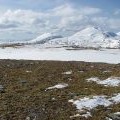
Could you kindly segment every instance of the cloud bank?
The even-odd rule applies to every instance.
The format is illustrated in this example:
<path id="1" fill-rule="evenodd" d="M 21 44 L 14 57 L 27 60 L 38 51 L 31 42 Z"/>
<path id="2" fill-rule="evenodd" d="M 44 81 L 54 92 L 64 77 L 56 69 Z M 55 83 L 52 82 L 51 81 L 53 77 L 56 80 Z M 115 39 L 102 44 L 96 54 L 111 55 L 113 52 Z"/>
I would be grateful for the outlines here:
<path id="1" fill-rule="evenodd" d="M 45 11 L 41 11 L 25 10 L 19 9 L 11 10 L 7 10 L 2 13 L 0 13 L 0 31 L 2 32 L 0 35 L 0 37 L 2 33 L 12 32 L 12 35 L 14 36 L 13 34 L 20 34 L 20 30 L 21 32 L 27 35 L 22 36 L 20 39 L 29 39 L 37 35 L 37 34 L 41 34 L 45 32 L 56 32 L 59 34 L 64 34 L 62 33 L 70 34 L 79 30 L 86 26 L 91 25 L 99 26 L 103 29 L 108 30 L 113 30 L 118 31 L 120 28 L 120 18 L 118 17 L 108 17 L 105 12 L 101 9 L 93 7 L 82 7 L 82 6 L 78 8 L 73 7 L 71 4 L 65 4 Z M 116 16 L 119 14 L 119 10 L 118 10 L 112 13 Z"/>

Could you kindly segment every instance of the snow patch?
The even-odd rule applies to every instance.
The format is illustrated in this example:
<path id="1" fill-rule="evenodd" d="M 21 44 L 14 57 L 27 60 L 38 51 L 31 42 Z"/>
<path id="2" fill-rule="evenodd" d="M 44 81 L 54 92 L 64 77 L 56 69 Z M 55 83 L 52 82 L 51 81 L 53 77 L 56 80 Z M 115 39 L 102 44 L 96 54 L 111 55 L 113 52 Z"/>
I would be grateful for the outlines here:
<path id="1" fill-rule="evenodd" d="M 120 93 L 118 93 L 118 94 L 110 99 L 110 100 L 114 102 L 115 104 L 120 103 Z"/>
<path id="2" fill-rule="evenodd" d="M 86 118 L 91 117 L 92 117 L 90 112 L 86 112 L 86 113 L 81 115 L 81 116 Z"/>
<path id="3" fill-rule="evenodd" d="M 92 98 L 88 97 L 81 98 L 77 100 L 72 99 L 67 102 L 70 102 L 74 104 L 72 105 L 75 105 L 77 109 L 77 111 L 78 109 L 80 113 L 81 112 L 85 110 L 87 115 L 87 112 L 99 106 L 102 106 L 107 107 L 113 104 L 117 104 L 120 103 L 120 93 L 119 93 L 110 98 L 107 98 L 107 96 L 93 96 Z M 115 113 L 118 114 L 120 114 L 120 112 Z"/>
<path id="4" fill-rule="evenodd" d="M 90 117 L 91 117 L 91 113 L 89 112 L 87 112 L 83 114 L 76 114 L 72 116 L 70 116 L 70 118 L 83 117 L 87 118 Z"/>
<path id="5" fill-rule="evenodd" d="M 110 73 L 112 71 L 107 70 L 105 71 L 102 72 L 104 73 Z"/>
<path id="6" fill-rule="evenodd" d="M 81 111 L 81 110 L 85 109 L 90 110 L 97 107 L 97 106 L 101 105 L 106 107 L 112 104 L 112 102 L 111 102 L 104 97 L 106 96 L 92 96 L 94 97 L 90 99 L 89 97 L 85 97 L 81 99 L 77 100 L 72 100 L 74 99 L 68 101 L 71 102 L 75 105 L 76 105 L 76 108 Z"/>
<path id="7" fill-rule="evenodd" d="M 120 115 L 120 112 L 117 112 L 113 114 Z"/>
<path id="8" fill-rule="evenodd" d="M 61 89 L 69 86 L 67 85 L 69 84 L 63 83 L 59 84 L 58 84 L 51 87 L 49 87 L 45 90 L 57 89 Z"/>
<path id="9" fill-rule="evenodd" d="M 66 72 L 62 73 L 68 75 L 72 74 L 72 71 L 68 71 Z"/>
<path id="10" fill-rule="evenodd" d="M 105 85 L 103 86 L 109 86 L 113 87 L 118 86 L 120 85 L 120 77 L 111 77 L 104 80 L 100 80 L 100 79 L 96 77 L 94 77 L 87 79 L 88 82 L 92 82 L 91 81 L 98 83 L 97 84 Z"/>
<path id="11" fill-rule="evenodd" d="M 31 73 L 32 71 L 27 70 L 26 73 Z"/>
<path id="12" fill-rule="evenodd" d="M 80 117 L 80 114 L 76 114 L 72 116 L 69 117 L 72 118 Z"/>
<path id="13" fill-rule="evenodd" d="M 95 82 L 99 81 L 99 78 L 98 77 L 92 77 L 86 80 L 89 82 L 92 82 L 90 81 Z"/>

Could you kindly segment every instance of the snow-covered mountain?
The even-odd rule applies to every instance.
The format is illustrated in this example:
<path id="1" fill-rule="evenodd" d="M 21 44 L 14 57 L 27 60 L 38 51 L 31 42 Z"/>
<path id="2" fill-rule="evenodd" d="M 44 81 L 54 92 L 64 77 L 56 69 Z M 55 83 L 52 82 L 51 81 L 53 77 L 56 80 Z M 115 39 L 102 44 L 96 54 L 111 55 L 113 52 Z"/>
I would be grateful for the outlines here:
<path id="1" fill-rule="evenodd" d="M 71 36 L 63 38 L 59 38 L 52 40 L 49 41 L 44 44 L 48 46 L 49 45 L 55 46 L 56 45 L 69 46 L 86 47 L 92 47 L 96 48 L 100 47 L 109 48 L 118 48 L 119 46 L 120 36 L 117 35 L 117 34 L 110 32 L 105 32 L 100 29 L 101 28 L 93 27 L 88 27 L 78 32 Z"/>
<path id="2" fill-rule="evenodd" d="M 58 38 L 62 38 L 63 37 L 59 35 L 55 35 L 51 33 L 45 33 L 41 35 L 34 39 L 30 41 L 28 41 L 28 43 L 33 44 L 43 44 L 51 40 Z"/>
<path id="3" fill-rule="evenodd" d="M 43 47 L 74 47 L 92 48 L 120 48 L 120 37 L 119 33 L 115 34 L 117 33 L 109 32 L 105 32 L 99 28 L 97 27 L 95 27 L 91 26 L 86 28 L 82 30 L 81 30 L 76 33 L 72 35 L 67 37 L 63 37 L 59 35 L 56 35 L 56 33 L 45 33 L 32 40 L 23 42 L 21 44 L 21 42 L 18 44 L 26 45 L 35 45 L 37 44 Z M 10 43 L 12 44 L 16 44 L 18 43 Z"/>

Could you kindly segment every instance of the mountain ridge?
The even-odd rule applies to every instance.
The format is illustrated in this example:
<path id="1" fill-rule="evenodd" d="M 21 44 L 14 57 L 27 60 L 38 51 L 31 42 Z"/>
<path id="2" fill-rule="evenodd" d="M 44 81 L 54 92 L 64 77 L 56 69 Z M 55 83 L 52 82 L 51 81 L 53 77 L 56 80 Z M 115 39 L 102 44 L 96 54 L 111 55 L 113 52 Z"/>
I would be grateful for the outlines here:
<path id="1" fill-rule="evenodd" d="M 55 33 L 45 33 L 41 35 L 40 35 L 34 39 L 28 41 L 20 42 L 18 44 L 25 45 L 40 45 L 42 47 L 74 47 L 91 48 L 120 48 L 120 37 L 119 33 L 110 32 L 106 31 L 108 32 L 102 30 L 101 28 L 93 26 L 89 26 L 77 32 L 70 36 L 64 37 L 60 35 L 58 35 Z M 16 44 L 18 43 L 10 43 L 7 45 L 12 44 Z"/>
<path id="2" fill-rule="evenodd" d="M 110 32 L 105 32 L 99 28 L 97 27 L 88 27 L 84 29 L 80 31 L 79 31 L 73 35 L 71 36 L 58 39 L 51 40 L 46 43 L 45 44 L 49 46 L 51 43 L 54 47 L 56 45 L 71 46 L 86 47 L 92 47 L 99 48 L 97 47 L 110 48 L 117 48 L 119 47 L 120 35 L 119 37 L 116 33 Z"/>

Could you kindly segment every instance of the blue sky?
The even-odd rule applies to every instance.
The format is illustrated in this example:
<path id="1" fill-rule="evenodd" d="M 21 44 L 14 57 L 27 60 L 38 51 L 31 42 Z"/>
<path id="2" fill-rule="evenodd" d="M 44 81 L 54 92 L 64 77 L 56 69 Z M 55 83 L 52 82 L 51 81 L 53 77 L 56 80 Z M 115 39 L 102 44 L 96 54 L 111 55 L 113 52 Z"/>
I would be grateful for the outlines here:
<path id="1" fill-rule="evenodd" d="M 21 39 L 25 40 L 26 39 L 31 39 L 45 32 L 55 32 L 58 34 L 64 34 L 62 33 L 72 34 L 75 32 L 80 30 L 90 25 L 98 26 L 107 31 L 111 31 L 118 32 L 120 31 L 120 0 L 0 0 L 0 38 L 6 40 L 6 39 L 10 39 L 12 40 L 17 38 L 17 40 Z"/>
<path id="2" fill-rule="evenodd" d="M 57 6 L 67 3 L 73 4 L 74 5 L 78 7 L 81 6 L 88 6 L 97 7 L 108 11 L 108 10 L 112 11 L 110 10 L 119 9 L 120 7 L 120 0 L 0 0 L 0 6 L 7 8 L 14 9 L 28 9 L 43 10 L 50 9 Z"/>
<path id="3" fill-rule="evenodd" d="M 110 10 L 111 12 L 111 9 L 119 9 L 120 7 L 120 0 L 73 0 L 75 1 L 77 2 L 72 2 L 79 6 L 80 4 L 83 5 L 91 6 L 100 8 L 105 10 L 108 11 Z M 72 1 L 72 0 L 71 0 L 71 1 Z"/>

